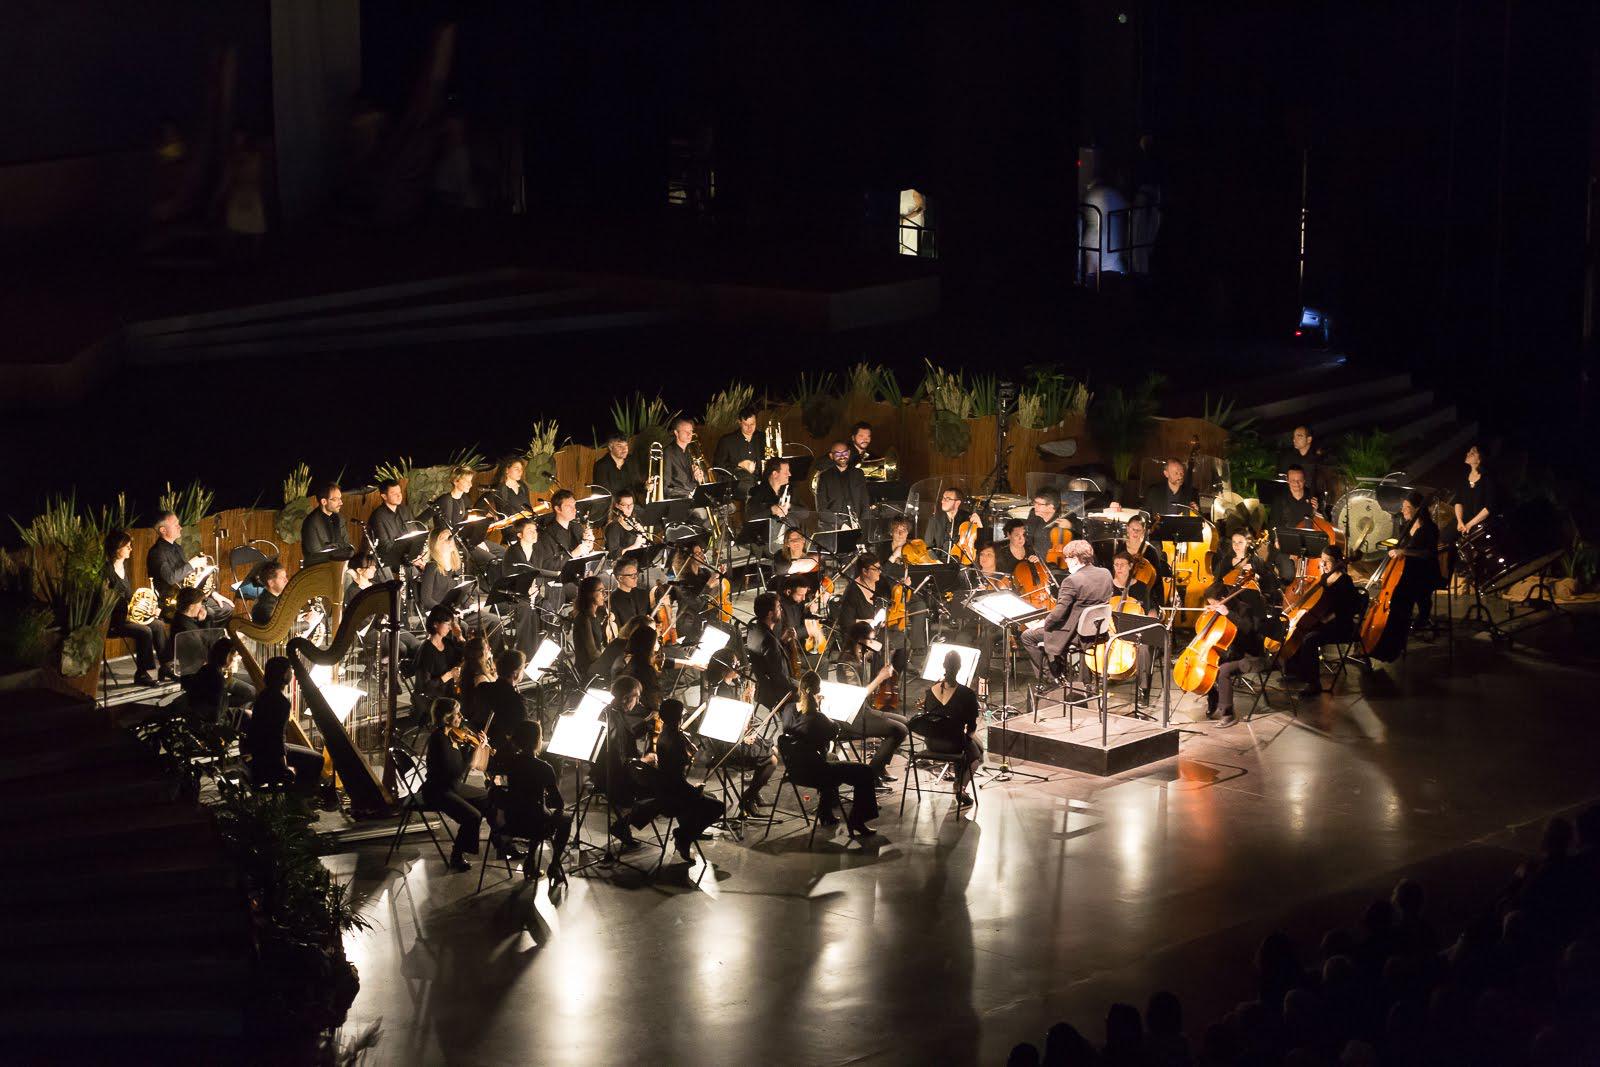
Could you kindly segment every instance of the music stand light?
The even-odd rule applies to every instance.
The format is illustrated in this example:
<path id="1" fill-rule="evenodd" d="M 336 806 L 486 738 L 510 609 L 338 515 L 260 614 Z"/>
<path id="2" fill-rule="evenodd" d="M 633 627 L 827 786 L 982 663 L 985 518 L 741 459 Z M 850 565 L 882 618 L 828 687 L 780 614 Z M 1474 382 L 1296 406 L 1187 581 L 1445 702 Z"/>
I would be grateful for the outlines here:
<path id="1" fill-rule="evenodd" d="M 720 696 L 712 696 L 701 717 L 698 732 L 703 737 L 733 745 L 741 744 L 749 728 L 749 724 L 755 710 L 754 704 Z"/>
<path id="2" fill-rule="evenodd" d="M 537 684 L 560 655 L 561 645 L 545 637 L 536 649 L 531 660 L 524 666 L 523 675 L 530 684 Z"/>
<path id="3" fill-rule="evenodd" d="M 945 642 L 935 642 L 930 645 L 920 675 L 921 679 L 928 682 L 934 682 L 942 680 L 944 676 L 943 661 L 948 653 L 954 651 L 960 656 L 961 665 L 957 680 L 961 684 L 971 686 L 975 677 L 981 655 L 981 649 Z"/>
<path id="4" fill-rule="evenodd" d="M 352 711 L 366 693 L 357 687 L 335 683 L 318 687 L 318 691 L 337 719 L 343 724 L 347 722 Z"/>

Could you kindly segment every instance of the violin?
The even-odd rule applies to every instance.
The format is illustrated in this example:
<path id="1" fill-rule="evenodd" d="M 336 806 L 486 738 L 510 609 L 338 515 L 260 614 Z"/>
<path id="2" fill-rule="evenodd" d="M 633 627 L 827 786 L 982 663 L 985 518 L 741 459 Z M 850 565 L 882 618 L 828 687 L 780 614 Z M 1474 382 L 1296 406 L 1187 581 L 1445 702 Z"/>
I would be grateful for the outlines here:
<path id="1" fill-rule="evenodd" d="M 459 748 L 471 748 L 472 754 L 469 760 L 469 771 L 485 771 L 494 751 L 488 743 L 486 731 L 493 718 L 492 711 L 482 733 L 463 726 L 445 726 L 446 737 Z"/>
<path id="2" fill-rule="evenodd" d="M 1237 634 L 1237 626 L 1226 615 L 1209 608 L 1196 622 L 1196 634 L 1174 664 L 1172 671 L 1173 682 L 1183 691 L 1199 694 L 1208 693 L 1215 683 L 1220 664 L 1220 655 L 1230 647 Z M 1247 563 L 1238 568 L 1241 580 L 1220 602 L 1224 605 L 1246 589 L 1259 590 L 1251 565 Z"/>
<path id="3" fill-rule="evenodd" d="M 971 565 L 976 561 L 977 540 L 980 524 L 979 517 L 975 513 L 959 524 L 951 550 L 951 556 L 954 561 L 963 565 Z"/>
<path id="4" fill-rule="evenodd" d="M 1049 532 L 1049 545 L 1046 552 L 1045 560 L 1048 564 L 1064 569 L 1066 565 L 1064 553 L 1064 546 L 1073 540 L 1073 534 L 1065 519 L 1059 517 L 1050 523 Z"/>

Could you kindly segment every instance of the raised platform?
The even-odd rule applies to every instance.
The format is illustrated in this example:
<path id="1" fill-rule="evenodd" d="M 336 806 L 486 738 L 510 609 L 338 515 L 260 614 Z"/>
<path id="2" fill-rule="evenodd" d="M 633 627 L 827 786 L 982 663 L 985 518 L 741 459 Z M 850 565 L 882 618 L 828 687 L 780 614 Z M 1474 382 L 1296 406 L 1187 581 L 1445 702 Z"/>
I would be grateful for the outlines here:
<path id="1" fill-rule="evenodd" d="M 1036 723 L 1031 714 L 1016 715 L 1005 723 L 988 726 L 987 747 L 992 759 L 999 756 L 1107 777 L 1176 756 L 1179 750 L 1179 731 L 1158 724 L 1113 713 L 1109 715 L 1104 734 L 1096 708 L 1076 709 L 1070 719 L 1048 700 Z"/>

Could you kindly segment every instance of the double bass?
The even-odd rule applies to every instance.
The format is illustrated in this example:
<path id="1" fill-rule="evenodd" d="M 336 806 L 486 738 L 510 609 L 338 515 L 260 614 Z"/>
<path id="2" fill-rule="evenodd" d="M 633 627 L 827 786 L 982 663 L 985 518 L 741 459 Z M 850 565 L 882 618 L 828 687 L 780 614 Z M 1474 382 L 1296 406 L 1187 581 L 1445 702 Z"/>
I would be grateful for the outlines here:
<path id="1" fill-rule="evenodd" d="M 1208 693 L 1215 683 L 1220 665 L 1220 654 L 1228 649 L 1237 635 L 1237 626 L 1225 615 L 1208 608 L 1196 622 L 1196 634 L 1174 664 L 1172 671 L 1173 682 L 1183 691 L 1198 694 Z M 1259 591 L 1251 564 L 1244 564 L 1235 570 L 1240 574 L 1239 582 L 1220 600 L 1223 605 L 1247 589 Z"/>
<path id="2" fill-rule="evenodd" d="M 1360 625 L 1359 638 L 1364 652 L 1370 657 L 1378 647 L 1389 623 L 1393 607 L 1393 601 L 1407 563 L 1407 557 L 1403 554 L 1386 557 L 1380 567 L 1372 576 L 1368 584 L 1369 605 Z"/>

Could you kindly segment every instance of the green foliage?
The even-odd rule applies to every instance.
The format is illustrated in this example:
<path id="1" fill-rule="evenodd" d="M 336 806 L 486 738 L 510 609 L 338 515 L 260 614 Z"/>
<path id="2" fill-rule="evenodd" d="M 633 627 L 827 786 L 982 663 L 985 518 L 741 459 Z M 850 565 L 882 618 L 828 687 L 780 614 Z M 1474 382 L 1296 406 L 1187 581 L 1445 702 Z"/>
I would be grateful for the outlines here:
<path id="1" fill-rule="evenodd" d="M 280 543 L 290 544 L 299 542 L 303 522 L 316 503 L 308 496 L 302 496 L 286 503 L 277 513 L 274 519 L 274 532 Z"/>
<path id="2" fill-rule="evenodd" d="M 668 429 L 669 411 L 665 402 L 659 394 L 647 399 L 642 392 L 635 391 L 632 396 L 613 402 L 611 409 L 613 424 L 618 432 L 629 439 L 636 447 L 646 447 L 651 443 L 664 443 L 669 435 Z"/>
<path id="3" fill-rule="evenodd" d="M 925 359 L 925 375 L 916 392 L 915 398 L 928 402 L 937 411 L 946 411 L 960 419 L 972 418 L 972 400 L 959 372 L 952 373 L 934 365 Z"/>
<path id="4" fill-rule="evenodd" d="M 808 372 L 802 372 L 790 400 L 799 408 L 803 426 L 812 437 L 819 438 L 827 437 L 843 417 L 844 405 L 838 391 L 837 377 L 830 372 L 821 372 L 813 376 Z"/>
<path id="5" fill-rule="evenodd" d="M 409 456 L 400 457 L 393 461 L 379 464 L 374 471 L 374 478 L 377 483 L 392 478 L 404 485 L 406 498 L 415 508 L 427 504 L 449 489 L 451 469 L 462 466 L 478 469 L 485 465 L 485 458 L 474 446 L 457 449 L 444 464 L 428 467 L 416 467 Z"/>
<path id="6" fill-rule="evenodd" d="M 1236 402 L 1235 398 L 1219 396 L 1214 406 L 1208 393 L 1203 395 L 1202 419 L 1231 433 L 1246 430 L 1254 426 L 1257 420 L 1253 417 L 1235 420 L 1233 414 Z"/>
<path id="7" fill-rule="evenodd" d="M 877 370 L 874 386 L 874 395 L 878 401 L 892 405 L 899 409 L 905 404 L 906 398 L 894 369 L 881 365 Z"/>
<path id="8" fill-rule="evenodd" d="M 970 403 L 971 417 L 978 418 L 997 415 L 999 410 L 999 377 L 992 372 L 974 376 L 967 384 L 967 389 Z"/>
<path id="9" fill-rule="evenodd" d="M 1153 428 L 1165 379 L 1163 375 L 1152 372 L 1130 390 L 1117 385 L 1105 388 L 1087 408 L 1087 428 L 1093 441 L 1110 460 L 1114 476 L 1120 481 L 1127 481 L 1137 454 Z"/>
<path id="10" fill-rule="evenodd" d="M 158 501 L 159 510 L 163 512 L 170 511 L 176 514 L 183 529 L 178 542 L 186 557 L 198 555 L 201 550 L 199 531 L 200 522 L 211 512 L 214 501 L 214 493 L 195 480 L 182 490 L 174 490 L 169 481 Z"/>
<path id="11" fill-rule="evenodd" d="M 1277 472 L 1277 461 L 1272 448 L 1255 430 L 1247 428 L 1230 433 L 1224 449 L 1229 468 L 1229 478 L 1233 491 L 1246 498 L 1259 498 L 1261 484 L 1274 478 Z"/>
<path id="12" fill-rule="evenodd" d="M 1600 577 L 1600 546 L 1579 537 L 1565 554 L 1562 560 L 1565 576 L 1573 580 L 1577 592 L 1582 593 L 1594 588 L 1597 577 Z"/>
<path id="13" fill-rule="evenodd" d="M 1388 434 L 1378 428 L 1366 434 L 1349 434 L 1344 437 L 1335 454 L 1335 464 L 1347 486 L 1354 488 L 1361 478 L 1381 478 L 1395 471 L 1397 460 L 1393 444 Z"/>
<path id="14" fill-rule="evenodd" d="M 951 458 L 959 457 L 967 451 L 971 441 L 971 432 L 969 423 L 963 418 L 948 410 L 941 408 L 935 408 L 931 428 L 931 438 L 935 449 L 939 454 Z"/>
<path id="15" fill-rule="evenodd" d="M 284 505 L 288 506 L 309 497 L 311 477 L 309 466 L 303 462 L 294 467 L 282 483 Z"/>
<path id="16" fill-rule="evenodd" d="M 26 526 L 16 525 L 32 557 L 33 594 L 42 602 L 52 623 L 67 635 L 85 628 L 102 629 L 114 605 L 106 580 L 105 537 L 113 529 L 124 529 L 129 520 L 125 499 L 119 495 L 116 506 L 94 512 L 80 509 L 75 495 L 49 497 L 44 511 Z"/>
<path id="17" fill-rule="evenodd" d="M 1084 413 L 1090 395 L 1085 386 L 1051 366 L 1035 366 L 1029 368 L 1029 379 L 1020 387 L 1017 402 L 1017 419 L 1023 427 L 1034 430 L 1044 430 L 1057 425 L 1070 416 Z"/>
<path id="18" fill-rule="evenodd" d="M 847 410 L 857 410 L 863 405 L 878 399 L 879 384 L 885 369 L 880 365 L 862 361 L 852 365 L 844 376 L 843 399 Z"/>
<path id="19" fill-rule="evenodd" d="M 555 483 L 555 457 L 559 428 L 558 420 L 537 420 L 533 426 L 529 443 L 523 454 L 525 464 L 524 481 L 530 493 L 541 494 L 548 492 Z"/>
<path id="20" fill-rule="evenodd" d="M 712 397 L 708 403 L 701 424 L 701 433 L 713 441 L 734 429 L 740 412 L 753 403 L 755 394 L 754 388 L 739 382 L 734 382 Z"/>

